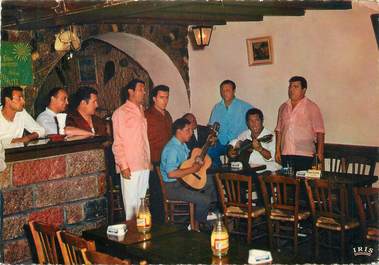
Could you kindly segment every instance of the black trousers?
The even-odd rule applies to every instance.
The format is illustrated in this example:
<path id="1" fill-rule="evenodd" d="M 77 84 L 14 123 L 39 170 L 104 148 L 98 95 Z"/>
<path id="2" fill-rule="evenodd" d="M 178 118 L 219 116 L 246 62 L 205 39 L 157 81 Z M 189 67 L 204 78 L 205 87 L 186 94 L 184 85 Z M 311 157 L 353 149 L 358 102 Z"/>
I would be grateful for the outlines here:
<path id="1" fill-rule="evenodd" d="M 282 155 L 281 158 L 283 167 L 284 167 L 288 164 L 293 165 L 295 172 L 298 171 L 311 169 L 313 161 L 313 157 L 304 156 L 290 155 Z"/>
<path id="2" fill-rule="evenodd" d="M 162 192 L 158 175 L 157 175 L 155 170 L 151 171 L 150 172 L 149 179 L 149 183 L 150 205 L 150 210 L 152 217 L 152 222 L 158 224 L 163 224 L 164 222 L 164 212 L 163 199 Z M 153 162 L 153 165 L 155 169 L 160 164 L 159 162 Z"/>

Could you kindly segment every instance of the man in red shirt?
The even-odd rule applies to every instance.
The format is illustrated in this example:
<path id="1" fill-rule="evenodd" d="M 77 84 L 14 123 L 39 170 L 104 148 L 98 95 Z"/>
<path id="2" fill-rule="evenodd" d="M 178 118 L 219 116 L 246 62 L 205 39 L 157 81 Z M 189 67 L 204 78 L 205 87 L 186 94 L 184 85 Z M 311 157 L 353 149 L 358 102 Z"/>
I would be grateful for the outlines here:
<path id="1" fill-rule="evenodd" d="M 275 130 L 276 134 L 276 149 L 275 158 L 277 162 L 285 166 L 289 164 L 293 165 L 295 171 L 309 169 L 312 165 L 314 155 L 318 156 L 318 160 L 322 162 L 324 158 L 324 140 L 325 132 L 323 119 L 319 107 L 312 101 L 305 96 L 307 88 L 307 82 L 305 78 L 300 76 L 294 76 L 289 81 L 289 86 L 288 90 L 289 100 L 282 104 L 279 109 L 277 125 Z M 317 155 L 316 152 L 315 143 L 317 143 Z"/>
<path id="2" fill-rule="evenodd" d="M 160 164 L 161 154 L 163 148 L 170 139 L 172 135 L 171 127 L 172 125 L 172 118 L 170 114 L 166 109 L 169 98 L 169 87 L 164 85 L 158 85 L 152 89 L 151 96 L 153 105 L 144 112 L 147 120 L 147 131 L 151 154 L 151 160 L 154 166 L 154 168 Z M 153 222 L 158 223 L 163 223 L 164 219 L 164 212 L 162 195 L 158 176 L 153 169 L 150 173 L 149 183 L 150 203 L 150 209 L 152 216 Z"/>

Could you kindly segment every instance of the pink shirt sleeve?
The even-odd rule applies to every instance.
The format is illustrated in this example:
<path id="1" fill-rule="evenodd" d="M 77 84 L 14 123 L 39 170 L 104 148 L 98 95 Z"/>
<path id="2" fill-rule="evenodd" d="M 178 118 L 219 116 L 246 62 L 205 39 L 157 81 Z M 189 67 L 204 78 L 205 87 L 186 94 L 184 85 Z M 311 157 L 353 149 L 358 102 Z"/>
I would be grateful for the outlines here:
<path id="1" fill-rule="evenodd" d="M 319 108 L 316 104 L 313 104 L 312 113 L 311 111 L 312 121 L 312 126 L 315 133 L 325 133 L 323 118 L 321 112 Z"/>
<path id="2" fill-rule="evenodd" d="M 280 132 L 282 129 L 282 113 L 285 106 L 285 103 L 281 105 L 278 111 L 277 124 L 276 128 L 275 129 L 276 132 Z"/>
<path id="3" fill-rule="evenodd" d="M 127 162 L 127 153 L 126 155 L 127 147 L 127 135 L 128 135 L 125 131 L 125 118 L 122 111 L 116 111 L 113 116 L 112 118 L 113 126 L 114 142 L 112 148 L 115 157 L 115 161 L 118 166 L 119 166 L 120 170 L 123 170 L 129 168 L 129 166 Z"/>

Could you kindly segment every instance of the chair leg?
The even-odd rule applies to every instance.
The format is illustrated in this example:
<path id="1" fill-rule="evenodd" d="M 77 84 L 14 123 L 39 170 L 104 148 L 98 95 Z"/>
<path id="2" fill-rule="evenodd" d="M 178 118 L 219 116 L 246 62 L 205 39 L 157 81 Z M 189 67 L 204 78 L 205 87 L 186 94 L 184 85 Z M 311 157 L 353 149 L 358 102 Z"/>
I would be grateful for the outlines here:
<path id="1" fill-rule="evenodd" d="M 252 232 L 252 219 L 250 216 L 248 219 L 248 225 L 247 223 L 248 227 L 247 238 L 247 242 L 249 243 L 251 242 Z"/>
<path id="2" fill-rule="evenodd" d="M 294 249 L 295 255 L 297 255 L 298 247 L 298 222 L 294 222 L 294 227 L 293 231 L 294 235 L 293 234 L 294 238 Z"/>
<path id="3" fill-rule="evenodd" d="M 341 232 L 341 236 L 340 240 L 341 240 L 340 244 L 341 252 L 341 258 L 343 262 L 345 255 L 345 234 L 343 229 Z"/>
<path id="4" fill-rule="evenodd" d="M 270 218 L 268 216 L 267 221 L 268 228 L 269 240 L 269 246 L 271 250 L 273 247 L 273 228 L 272 226 L 273 224 Z"/>
<path id="5" fill-rule="evenodd" d="M 174 219 L 174 209 L 175 211 L 174 206 L 173 204 L 170 204 L 170 221 L 168 221 L 172 224 L 173 224 L 175 220 Z"/>
<path id="6" fill-rule="evenodd" d="M 317 259 L 319 256 L 319 230 L 316 226 L 315 229 L 315 255 Z"/>
<path id="7" fill-rule="evenodd" d="M 189 203 L 189 207 L 190 221 L 190 225 L 192 230 L 197 230 L 198 228 L 197 221 L 196 223 L 195 216 L 195 205 L 193 203 Z"/>

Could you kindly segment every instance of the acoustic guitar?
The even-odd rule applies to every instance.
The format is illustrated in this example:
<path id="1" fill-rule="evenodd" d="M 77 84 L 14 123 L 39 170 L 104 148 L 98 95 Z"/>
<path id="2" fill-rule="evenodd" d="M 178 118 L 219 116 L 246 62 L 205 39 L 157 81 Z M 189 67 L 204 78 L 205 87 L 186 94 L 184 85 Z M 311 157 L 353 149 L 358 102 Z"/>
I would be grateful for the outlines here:
<path id="1" fill-rule="evenodd" d="M 190 168 L 195 162 L 199 160 L 203 161 L 203 164 L 199 171 L 195 173 L 186 175 L 179 180 L 186 186 L 193 189 L 198 190 L 202 189 L 205 185 L 207 180 L 206 170 L 211 166 L 212 162 L 211 158 L 206 154 L 211 144 L 211 138 L 217 135 L 220 125 L 218 122 L 215 122 L 211 128 L 211 130 L 206 142 L 202 148 L 195 148 L 192 150 L 190 158 L 182 163 L 180 169 Z"/>
<path id="2" fill-rule="evenodd" d="M 242 141 L 239 148 L 235 148 L 231 147 L 231 149 L 233 149 L 235 153 L 235 154 L 232 158 L 236 156 L 238 157 L 239 156 L 244 152 L 246 151 L 250 153 L 253 151 L 252 146 L 252 140 L 247 139 L 243 141 Z M 273 137 L 273 135 L 271 134 L 267 134 L 269 135 L 266 135 L 257 139 L 260 143 L 268 143 L 272 141 Z M 228 155 L 229 157 L 229 153 L 228 151 Z"/>

